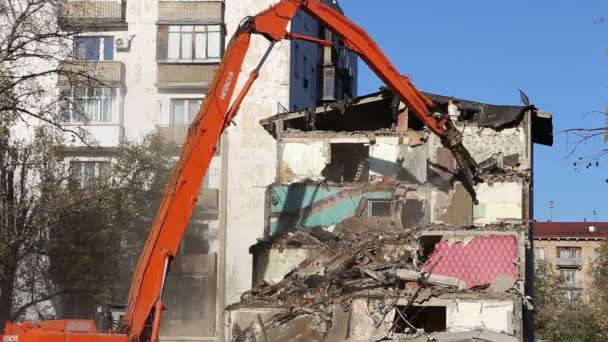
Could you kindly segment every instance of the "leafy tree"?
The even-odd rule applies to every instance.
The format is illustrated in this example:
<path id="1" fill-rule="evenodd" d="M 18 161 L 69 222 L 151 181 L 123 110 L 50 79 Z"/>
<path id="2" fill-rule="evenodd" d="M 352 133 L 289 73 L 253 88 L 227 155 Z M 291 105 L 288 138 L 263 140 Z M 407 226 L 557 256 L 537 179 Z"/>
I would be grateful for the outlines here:
<path id="1" fill-rule="evenodd" d="M 601 328 L 601 316 L 594 306 L 588 302 L 589 298 L 582 297 L 566 300 L 559 277 L 550 264 L 543 262 L 537 262 L 535 278 L 535 314 L 536 334 L 537 340 L 555 342 L 595 342 L 606 341 L 608 336 Z"/>
<path id="2" fill-rule="evenodd" d="M 51 126 L 37 128 L 35 137 L 30 142 L 11 138 L 11 129 L 15 125 L 6 121 L 0 127 L 3 133 L 0 137 L 0 323 L 3 327 L 6 320 L 18 320 L 32 307 L 52 300 L 56 315 L 60 317 L 91 317 L 96 303 L 125 301 L 131 274 L 162 195 L 173 161 L 167 146 L 157 135 L 149 136 L 141 143 L 124 143 L 112 156 L 106 175 L 98 178 L 89 187 L 76 182 L 63 144 L 64 134 Z M 39 312 L 40 318 L 47 318 L 44 312 Z"/>
<path id="3" fill-rule="evenodd" d="M 172 163 L 167 145 L 156 135 L 151 135 L 140 144 L 124 143 L 112 158 L 111 177 L 98 179 L 94 186 L 85 188 L 72 187 L 71 192 L 74 196 L 82 197 L 81 193 L 96 193 L 97 202 L 61 223 L 51 234 L 50 253 L 50 270 L 49 275 L 56 287 L 57 292 L 66 292 L 56 304 L 58 317 L 91 317 L 96 303 L 125 302 L 132 273 L 163 193 Z"/>
<path id="4" fill-rule="evenodd" d="M 84 141 L 88 136 L 87 131 L 78 127 L 67 127 L 63 125 L 61 115 L 57 108 L 60 104 L 54 85 L 58 77 L 64 77 L 72 81 L 76 80 L 88 84 L 100 84 L 88 71 L 64 67 L 72 54 L 72 37 L 79 32 L 76 28 L 84 25 L 72 25 L 69 29 L 61 26 L 59 20 L 64 0 L 0 0 L 0 100 L 0 116 L 8 115 L 26 125 L 49 124 Z"/>
<path id="5" fill-rule="evenodd" d="M 608 241 L 603 241 L 594 260 L 590 271 L 591 283 L 591 287 L 589 293 L 590 300 L 598 314 L 599 323 L 602 330 L 605 335 L 608 336 L 608 257 Z"/>

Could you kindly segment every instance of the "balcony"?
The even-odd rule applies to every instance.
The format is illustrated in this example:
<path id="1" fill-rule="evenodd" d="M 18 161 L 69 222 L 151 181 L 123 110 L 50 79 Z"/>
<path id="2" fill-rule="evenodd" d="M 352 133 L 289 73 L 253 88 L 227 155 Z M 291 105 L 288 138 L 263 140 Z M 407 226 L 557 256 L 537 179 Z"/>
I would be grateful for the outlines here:
<path id="1" fill-rule="evenodd" d="M 219 66 L 217 63 L 209 64 L 172 63 L 159 63 L 157 66 L 157 88 L 167 89 L 176 88 L 207 88 L 213 79 L 215 73 Z"/>
<path id="2" fill-rule="evenodd" d="M 103 124 L 77 125 L 75 124 L 66 124 L 64 128 L 71 129 L 75 129 L 82 128 L 86 129 L 89 134 L 90 143 L 92 143 L 99 147 L 105 148 L 118 147 L 124 139 L 124 129 L 120 124 L 112 123 L 105 123 Z M 63 134 L 68 142 L 66 145 L 68 148 L 72 148 L 76 149 L 81 148 L 90 148 L 90 145 L 86 144 L 79 139 L 73 137 L 71 133 L 67 132 Z"/>
<path id="3" fill-rule="evenodd" d="M 125 77 L 125 67 L 122 62 L 114 61 L 67 61 L 62 63 L 60 68 L 63 73 L 59 75 L 57 82 L 58 87 L 81 86 L 88 86 L 93 85 L 97 86 L 118 87 L 124 85 Z"/>
<path id="4" fill-rule="evenodd" d="M 157 130 L 160 135 L 166 143 L 173 145 L 183 145 L 185 141 L 188 131 L 188 126 L 159 125 L 157 126 Z"/>
<path id="5" fill-rule="evenodd" d="M 95 28 L 107 27 L 114 28 L 126 27 L 125 15 L 126 1 L 122 0 L 82 0 L 78 1 L 72 0 L 63 0 L 59 15 L 59 23 L 64 28 L 69 27 L 74 28 L 78 27 Z"/>
<path id="6" fill-rule="evenodd" d="M 565 283 L 562 283 L 560 286 L 561 289 L 575 290 L 579 290 L 583 288 L 582 283 L 582 282 L 577 280 L 577 281 Z"/>
<path id="7" fill-rule="evenodd" d="M 556 266 L 560 268 L 580 268 L 581 266 L 581 259 L 579 258 L 558 258 L 556 262 Z"/>
<path id="8" fill-rule="evenodd" d="M 219 208 L 219 189 L 204 188 L 200 190 L 197 206 L 206 212 L 214 212 L 212 213 L 218 212 Z"/>
<path id="9" fill-rule="evenodd" d="M 224 4 L 223 1 L 159 1 L 158 6 L 158 23 L 165 23 L 188 22 L 207 24 L 223 23 Z"/>

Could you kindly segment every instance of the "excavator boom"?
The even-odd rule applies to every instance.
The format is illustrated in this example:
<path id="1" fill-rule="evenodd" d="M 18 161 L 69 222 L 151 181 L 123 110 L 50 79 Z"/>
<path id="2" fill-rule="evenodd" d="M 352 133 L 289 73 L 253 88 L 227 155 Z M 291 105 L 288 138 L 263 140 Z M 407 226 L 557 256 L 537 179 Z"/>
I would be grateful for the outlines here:
<path id="1" fill-rule="evenodd" d="M 189 130 L 187 138 L 166 190 L 165 196 L 153 224 L 133 277 L 126 314 L 119 334 L 95 334 L 95 341 L 157 341 L 161 315 L 164 307 L 162 300 L 163 286 L 197 200 L 201 183 L 212 159 L 218 141 L 222 133 L 233 120 L 242 101 L 258 76 L 260 68 L 275 42 L 285 39 L 307 39 L 303 36 L 288 33 L 287 26 L 298 10 L 303 10 L 341 38 L 345 47 L 357 53 L 386 84 L 431 131 L 440 137 L 445 146 L 453 151 L 465 181 L 472 187 L 476 166 L 462 145 L 461 138 L 448 117 L 438 117 L 432 113 L 433 102 L 413 86 L 409 78 L 401 75 L 367 33 L 333 8 L 317 0 L 283 0 L 255 16 L 245 18 L 230 42 L 205 99 Z M 253 34 L 263 35 L 271 42 L 269 50 L 258 67 L 250 75 L 239 94 L 233 100 L 236 84 Z M 62 334 L 54 329 L 58 325 L 52 322 L 63 322 L 67 325 L 71 321 L 54 321 L 17 325 L 7 324 L 6 336 L 22 336 L 21 341 L 25 341 L 37 334 L 47 333 Z M 94 330 L 82 333 L 90 339 L 74 339 L 70 341 L 90 341 Z M 37 341 L 56 341 L 39 335 Z M 308 39 L 324 44 L 329 43 L 313 38 Z M 68 334 L 64 327 L 63 333 Z"/>

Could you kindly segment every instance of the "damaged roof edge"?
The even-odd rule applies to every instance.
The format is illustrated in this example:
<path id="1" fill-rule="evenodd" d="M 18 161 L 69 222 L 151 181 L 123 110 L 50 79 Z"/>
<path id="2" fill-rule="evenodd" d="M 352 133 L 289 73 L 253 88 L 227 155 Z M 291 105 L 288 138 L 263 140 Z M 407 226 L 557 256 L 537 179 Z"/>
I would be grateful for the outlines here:
<path id="1" fill-rule="evenodd" d="M 448 114 L 450 104 L 456 104 L 459 115 L 459 121 L 475 123 L 482 127 L 489 127 L 497 131 L 517 124 L 524 118 L 526 112 L 532 111 L 533 142 L 551 147 L 553 143 L 553 126 L 551 113 L 539 111 L 532 105 L 527 106 L 499 105 L 489 104 L 429 93 L 423 93 L 433 101 L 438 112 L 444 114 Z M 281 121 L 287 121 L 304 118 L 309 115 L 321 115 L 337 111 L 344 114 L 347 108 L 393 99 L 394 94 L 386 89 L 382 91 L 351 99 L 338 101 L 296 111 L 278 114 L 260 121 L 261 125 L 270 133 L 274 135 L 275 131 L 275 123 Z"/>

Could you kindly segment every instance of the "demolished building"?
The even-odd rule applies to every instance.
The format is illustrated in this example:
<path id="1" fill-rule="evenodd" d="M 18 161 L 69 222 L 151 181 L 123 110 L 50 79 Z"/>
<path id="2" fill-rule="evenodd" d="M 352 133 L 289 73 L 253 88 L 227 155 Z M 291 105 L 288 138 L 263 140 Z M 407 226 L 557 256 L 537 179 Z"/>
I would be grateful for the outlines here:
<path id="1" fill-rule="evenodd" d="M 531 215 L 533 143 L 552 145 L 552 116 L 531 106 L 498 106 L 427 94 L 435 102 L 437 115 L 450 115 L 463 134 L 465 146 L 484 171 L 474 189 L 467 189 L 459 180 L 456 161 L 435 135 L 431 134 L 391 92 L 383 91 L 364 97 L 274 116 L 260 122 L 277 141 L 277 180 L 267 187 L 264 237 L 249 250 L 253 255 L 253 288 L 227 309 L 231 339 L 237 341 L 356 341 L 360 340 L 525 341 L 525 315 L 533 307 L 528 297 L 532 287 Z"/>

